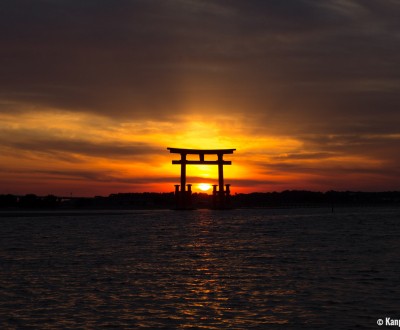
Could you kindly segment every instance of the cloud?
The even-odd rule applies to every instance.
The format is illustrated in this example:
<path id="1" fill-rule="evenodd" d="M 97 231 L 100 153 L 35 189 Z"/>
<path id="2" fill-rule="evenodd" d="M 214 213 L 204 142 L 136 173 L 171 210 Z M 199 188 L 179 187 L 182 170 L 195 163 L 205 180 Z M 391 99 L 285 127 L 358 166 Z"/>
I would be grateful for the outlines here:
<path id="1" fill-rule="evenodd" d="M 99 142 L 76 138 L 63 138 L 55 136 L 40 134 L 36 131 L 28 131 L 20 132 L 13 130 L 3 130 L 0 131 L 1 146 L 15 151 L 34 153 L 47 154 L 60 160 L 76 162 L 78 156 L 87 157 L 97 157 L 109 159 L 133 159 L 140 162 L 150 155 L 160 152 L 160 148 L 152 145 L 139 142 L 131 143 L 120 141 L 105 141 Z"/>
<path id="2" fill-rule="evenodd" d="M 312 160 L 319 159 L 317 160 L 331 158 L 335 156 L 335 154 L 334 153 L 324 152 L 302 152 L 300 153 L 294 153 L 279 155 L 271 157 L 272 159 L 281 160 Z"/>
<path id="3" fill-rule="evenodd" d="M 324 119 L 328 113 L 332 122 L 337 123 L 341 115 L 351 113 L 352 120 L 365 116 L 369 120 L 379 111 L 393 118 L 399 105 L 399 73 L 397 68 L 398 36 L 395 29 L 398 25 L 395 13 L 400 10 L 394 1 L 297 1 L 205 1 L 200 4 L 192 1 L 120 1 L 116 3 L 105 1 L 48 1 L 24 2 L 6 1 L 3 5 L 1 42 L 2 74 L 0 80 L 1 99 L 40 106 L 47 106 L 75 111 L 88 111 L 114 117 L 165 119 L 197 107 L 207 111 L 233 112 L 240 113 L 251 111 L 255 117 L 268 122 L 269 117 L 274 116 L 283 127 L 287 117 L 303 118 L 305 123 Z M 381 87 L 391 83 L 392 88 L 384 88 L 373 93 L 364 81 L 377 81 Z M 7 112 L 7 106 L 3 105 L 2 110 Z"/>
<path id="4" fill-rule="evenodd" d="M 392 152 L 400 142 L 400 134 L 376 134 L 372 133 L 368 134 L 363 134 L 350 134 L 328 135 L 313 135 L 303 136 L 304 148 L 308 148 L 312 150 L 323 150 L 337 156 L 362 156 L 367 158 L 379 160 L 382 162 L 388 162 L 396 159 L 400 161 L 400 157 L 397 153 L 393 154 Z"/>
<path id="5" fill-rule="evenodd" d="M 45 175 L 53 179 L 70 181 L 71 180 L 79 180 L 87 182 L 87 181 L 104 183 L 126 184 L 145 185 L 149 183 L 149 179 L 144 177 L 140 177 L 134 176 L 131 177 L 127 176 L 121 176 L 121 173 L 114 171 L 104 171 L 96 169 L 90 171 L 86 170 L 38 170 L 34 171 L 35 174 Z M 165 177 L 161 176 L 152 178 L 152 183 L 168 183 L 172 182 L 177 179 L 173 177 Z"/>
<path id="6" fill-rule="evenodd" d="M 400 114 L 399 20 L 400 6 L 397 0 L 268 0 L 243 1 L 239 0 L 123 0 L 119 1 L 91 0 L 86 1 L 68 0 L 53 1 L 3 0 L 0 15 L 0 114 L 10 117 L 0 133 L 2 152 L 32 154 L 78 163 L 91 157 L 133 161 L 149 160 L 170 142 L 202 146 L 213 139 L 213 146 L 241 143 L 242 152 L 253 157 L 248 161 L 266 168 L 271 164 L 288 172 L 307 172 L 306 162 L 314 162 L 313 169 L 335 159 L 344 162 L 356 171 L 358 161 L 367 161 L 372 174 L 379 166 L 390 174 L 400 159 L 397 154 Z M 54 113 L 47 121 L 58 120 L 66 123 L 52 128 L 41 121 L 27 121 L 31 113 Z M 297 142 L 279 147 L 270 142 L 272 138 Z M 208 129 L 189 124 L 191 119 L 204 122 Z M 71 114 L 87 117 L 84 122 L 75 123 Z"/>

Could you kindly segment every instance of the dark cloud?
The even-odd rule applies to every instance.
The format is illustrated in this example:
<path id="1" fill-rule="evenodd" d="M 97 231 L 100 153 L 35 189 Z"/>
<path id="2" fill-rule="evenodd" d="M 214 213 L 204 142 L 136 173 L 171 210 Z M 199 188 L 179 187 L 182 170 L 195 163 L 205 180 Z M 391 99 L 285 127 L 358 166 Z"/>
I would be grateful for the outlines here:
<path id="1" fill-rule="evenodd" d="M 109 183 L 134 185 L 144 185 L 149 184 L 149 178 L 125 175 L 114 171 L 107 171 L 96 169 L 90 171 L 80 170 L 64 170 L 60 171 L 52 170 L 36 170 L 31 172 L 48 178 L 46 179 L 52 179 L 70 181 L 70 180 L 87 181 L 101 183 Z M 177 180 L 176 178 L 163 176 L 164 177 L 154 177 L 151 179 L 152 183 L 169 183 Z"/>
<path id="2" fill-rule="evenodd" d="M 233 185 L 231 186 L 237 187 L 239 186 L 244 187 L 242 186 L 249 187 L 254 187 L 254 189 L 257 189 L 257 187 L 263 187 L 265 190 L 265 185 L 274 185 L 285 184 L 285 182 L 283 181 L 271 179 L 269 180 L 261 180 L 243 179 L 237 178 L 235 179 L 229 179 L 229 183 Z"/>
<path id="3" fill-rule="evenodd" d="M 279 155 L 271 157 L 274 160 L 315 160 L 326 159 L 330 158 L 335 157 L 336 153 L 322 152 L 302 152 L 300 153 L 294 153 Z"/>
<path id="4" fill-rule="evenodd" d="M 85 159 L 78 156 L 85 157 L 97 157 L 111 159 L 133 159 L 138 162 L 147 160 L 147 157 L 155 153 L 160 153 L 164 151 L 152 145 L 143 143 L 131 143 L 119 141 L 108 142 L 106 141 L 97 142 L 76 138 L 66 138 L 47 136 L 34 131 L 17 132 L 14 130 L 0 130 L 1 146 L 4 148 L 10 148 L 15 155 L 16 150 L 32 153 L 47 154 L 62 161 L 77 162 Z"/>
<path id="5" fill-rule="evenodd" d="M 312 150 L 323 150 L 327 153 L 331 153 L 333 157 L 338 156 L 363 156 L 366 158 L 376 159 L 383 162 L 400 161 L 400 155 L 394 151 L 400 143 L 400 135 L 392 135 L 388 134 L 382 135 L 368 134 L 370 135 L 360 134 L 343 134 L 334 136 L 320 135 L 313 135 L 303 136 L 304 148 Z"/>
<path id="6" fill-rule="evenodd" d="M 198 106 L 239 113 L 251 111 L 255 117 L 268 123 L 271 115 L 284 129 L 292 130 L 294 125 L 287 125 L 286 118 L 301 118 L 296 127 L 317 126 L 322 119 L 333 123 L 324 125 L 334 131 L 344 114 L 350 121 L 363 120 L 371 121 L 379 113 L 387 116 L 389 124 L 398 118 L 400 74 L 397 57 L 400 49 L 397 18 L 400 13 L 399 2 L 390 0 L 360 1 L 313 1 L 309 0 L 229 1 L 139 1 L 15 1 L 2 1 L 0 22 L 1 62 L 0 95 L 1 99 L 39 106 L 49 106 L 76 111 L 89 111 L 107 115 L 158 119 L 185 112 L 190 102 Z M 2 112 L 10 108 L 3 104 Z"/>
<path id="7" fill-rule="evenodd" d="M 299 163 L 277 162 L 266 165 L 265 173 L 268 174 L 284 173 L 305 174 L 328 177 L 330 173 L 335 173 L 335 175 L 352 174 L 370 174 L 374 175 L 378 174 L 382 174 L 382 168 L 372 168 L 365 164 L 360 163 L 355 166 L 354 165 L 344 164 L 340 162 L 333 162 L 330 164 L 325 164 L 325 166 L 309 164 Z M 390 172 L 386 172 L 384 176 L 392 176 L 395 174 L 399 174 L 400 171 L 392 168 Z M 330 180 L 335 180 L 332 176 Z"/>

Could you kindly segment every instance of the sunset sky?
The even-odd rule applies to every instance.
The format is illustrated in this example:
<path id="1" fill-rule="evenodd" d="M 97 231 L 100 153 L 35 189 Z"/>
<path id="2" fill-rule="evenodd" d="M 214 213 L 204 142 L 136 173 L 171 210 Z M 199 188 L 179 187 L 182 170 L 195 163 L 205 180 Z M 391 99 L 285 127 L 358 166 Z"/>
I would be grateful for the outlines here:
<path id="1" fill-rule="evenodd" d="M 233 163 L 225 168 L 226 183 L 232 183 L 232 193 L 294 189 L 319 190 L 356 190 L 371 191 L 400 190 L 400 0 L 40 0 L 2 0 L 0 6 L 0 193 L 79 196 L 107 195 L 120 192 L 170 192 L 179 181 L 180 168 L 170 163 L 179 156 L 168 153 L 167 147 L 186 148 L 236 148 L 235 154 L 224 156 Z M 217 170 L 215 166 L 193 166 L 188 167 L 188 183 L 216 183 Z"/>

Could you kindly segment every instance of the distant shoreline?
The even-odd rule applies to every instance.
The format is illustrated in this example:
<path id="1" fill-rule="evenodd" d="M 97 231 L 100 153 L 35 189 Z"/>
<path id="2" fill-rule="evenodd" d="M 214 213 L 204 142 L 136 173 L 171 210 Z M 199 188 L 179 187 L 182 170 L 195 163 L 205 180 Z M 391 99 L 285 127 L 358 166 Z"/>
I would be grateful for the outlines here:
<path id="1" fill-rule="evenodd" d="M 49 211 L 53 215 L 71 215 L 102 214 L 115 214 L 128 213 L 140 210 L 165 210 L 177 208 L 177 197 L 172 193 L 121 193 L 110 195 L 106 197 L 98 196 L 91 198 L 82 198 L 74 197 L 68 198 L 51 195 L 45 196 L 39 196 L 32 194 L 22 196 L 10 195 L 0 195 L 0 216 L 15 216 L 19 213 L 23 216 L 46 216 Z M 341 192 L 336 191 L 318 192 L 299 190 L 288 190 L 280 192 L 239 194 L 230 195 L 227 209 L 255 209 L 259 208 L 274 209 L 317 208 L 366 207 L 380 207 L 385 206 L 400 207 L 400 191 L 382 192 L 353 192 L 349 191 Z M 213 209 L 215 197 L 204 193 L 192 193 L 190 197 L 191 209 Z"/>

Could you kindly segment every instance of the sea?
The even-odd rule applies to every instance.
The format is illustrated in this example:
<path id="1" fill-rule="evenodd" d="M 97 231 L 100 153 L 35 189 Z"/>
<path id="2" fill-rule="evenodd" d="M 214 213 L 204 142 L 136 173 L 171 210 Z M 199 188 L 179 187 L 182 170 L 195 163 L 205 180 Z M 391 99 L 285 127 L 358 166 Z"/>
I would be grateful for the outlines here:
<path id="1" fill-rule="evenodd" d="M 175 211 L 171 210 L 59 212 L 24 212 L 0 214 L 0 329 L 369 329 L 396 328 L 400 317 L 400 208 L 364 208 L 259 209 Z"/>

